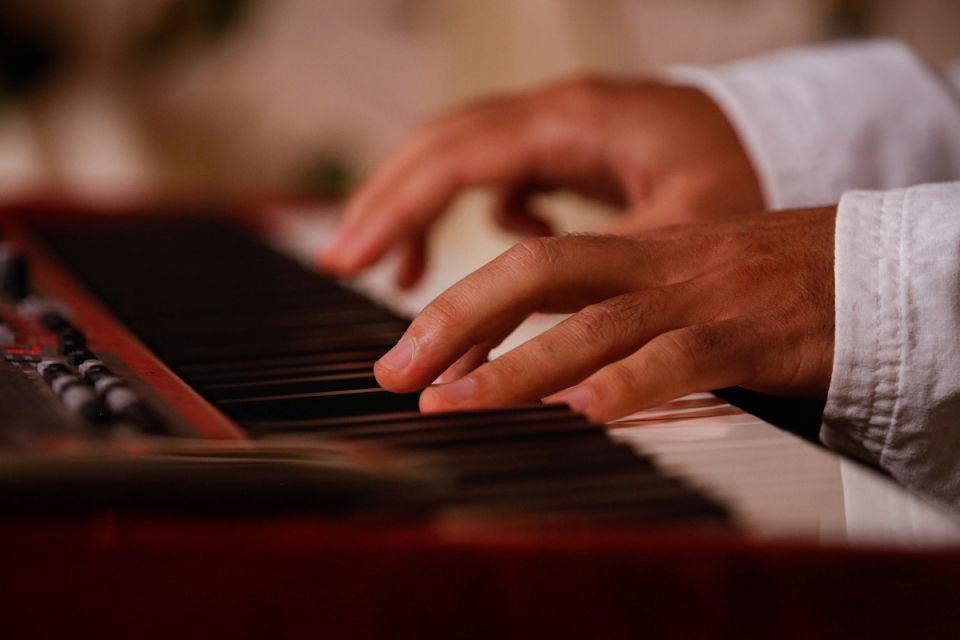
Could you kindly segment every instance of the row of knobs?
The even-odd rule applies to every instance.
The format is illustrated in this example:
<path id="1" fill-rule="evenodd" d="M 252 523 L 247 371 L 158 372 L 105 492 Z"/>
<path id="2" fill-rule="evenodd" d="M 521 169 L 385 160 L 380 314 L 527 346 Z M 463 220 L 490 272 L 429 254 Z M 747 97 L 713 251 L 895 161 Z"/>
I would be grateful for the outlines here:
<path id="1" fill-rule="evenodd" d="M 45 358 L 37 366 L 37 370 L 69 412 L 88 422 L 95 422 L 107 417 L 149 430 L 155 425 L 153 414 L 133 391 L 88 349 L 85 335 L 70 323 L 62 306 L 54 301 L 30 297 L 30 282 L 28 264 L 25 256 L 8 244 L 0 243 L 0 302 L 16 303 L 19 310 L 37 318 L 49 330 L 57 335 L 60 358 Z M 0 344 L 14 341 L 15 337 L 7 325 L 0 322 Z"/>
<path id="2" fill-rule="evenodd" d="M 46 358 L 37 365 L 37 371 L 61 401 L 67 410 L 88 422 L 94 422 L 106 417 L 125 423 L 135 425 L 149 432 L 155 425 L 153 415 L 136 393 L 132 390 L 102 362 L 92 358 L 83 362 L 75 369 L 62 360 L 55 358 Z"/>
<path id="3" fill-rule="evenodd" d="M 68 321 L 66 312 L 58 302 L 46 299 L 31 297 L 29 270 L 26 257 L 9 244 L 0 243 L 0 301 L 18 305 L 18 310 L 39 320 L 49 330 L 57 335 L 59 354 L 75 365 L 93 356 L 87 349 L 86 336 Z M 0 321 L 0 344 L 15 342 L 15 337 L 10 327 Z"/>

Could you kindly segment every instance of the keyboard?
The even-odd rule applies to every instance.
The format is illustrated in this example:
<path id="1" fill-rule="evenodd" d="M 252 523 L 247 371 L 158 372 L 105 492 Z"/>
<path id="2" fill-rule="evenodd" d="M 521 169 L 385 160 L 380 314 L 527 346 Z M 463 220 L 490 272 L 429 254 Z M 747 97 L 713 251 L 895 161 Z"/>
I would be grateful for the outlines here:
<path id="1" fill-rule="evenodd" d="M 6 395 L 4 436 L 21 455 L 0 478 L 0 508 L 228 509 L 311 510 L 327 514 L 400 513 L 416 519 L 488 518 L 519 522 L 695 523 L 721 527 L 728 521 L 726 508 L 702 490 L 659 468 L 652 459 L 614 441 L 605 430 L 562 406 L 534 405 L 498 410 L 426 415 L 418 412 L 418 394 L 393 394 L 376 385 L 372 364 L 398 340 L 409 321 L 328 276 L 307 269 L 268 246 L 253 229 L 225 217 L 199 214 L 63 220 L 54 225 L 31 223 L 31 235 L 95 303 L 106 310 L 234 432 L 226 440 L 201 419 L 192 418 L 158 395 L 151 377 L 136 373 L 104 340 L 95 345 L 64 303 L 19 289 L 3 308 L 15 323 L 32 320 L 54 349 L 27 337 L 8 347 L 0 371 Z M 64 456 L 67 443 L 89 452 L 84 456 Z"/>
<path id="2" fill-rule="evenodd" d="M 903 491 L 873 471 L 824 451 L 704 393 L 600 427 L 560 406 L 529 405 L 500 410 L 423 415 L 414 395 L 392 395 L 375 386 L 371 365 L 397 339 L 408 321 L 346 285 L 296 263 L 263 242 L 258 219 L 230 216 L 191 203 L 176 209 L 138 206 L 122 215 L 42 204 L 0 207 L 0 464 L 0 552 L 3 558 L 3 606 L 12 638 L 75 635 L 293 637 L 312 627 L 336 637 L 735 636 L 832 636 L 840 629 L 871 636 L 952 637 L 958 633 L 951 588 L 960 573 L 960 526 L 953 515 Z"/>

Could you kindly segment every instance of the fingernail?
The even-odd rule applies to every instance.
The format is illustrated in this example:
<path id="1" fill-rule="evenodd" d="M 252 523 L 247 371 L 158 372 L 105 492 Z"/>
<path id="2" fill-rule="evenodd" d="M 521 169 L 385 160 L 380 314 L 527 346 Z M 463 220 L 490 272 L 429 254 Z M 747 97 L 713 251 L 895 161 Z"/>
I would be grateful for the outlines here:
<path id="1" fill-rule="evenodd" d="M 434 392 L 445 402 L 451 404 L 459 404 L 464 402 L 473 396 L 477 387 L 476 380 L 470 377 L 465 377 L 451 383 L 441 385 L 434 387 Z"/>
<path id="2" fill-rule="evenodd" d="M 466 366 L 462 360 L 458 360 L 444 371 L 434 382 L 434 385 L 443 385 L 455 382 L 463 377 L 473 369 Z"/>
<path id="3" fill-rule="evenodd" d="M 456 372 L 451 371 L 451 369 L 447 369 L 434 381 L 433 385 L 443 385 L 451 383 L 456 381 L 458 376 Z"/>
<path id="4" fill-rule="evenodd" d="M 328 247 L 320 253 L 317 259 L 317 264 L 322 270 L 331 271 L 335 270 L 338 265 L 337 250 Z"/>
<path id="5" fill-rule="evenodd" d="M 412 361 L 415 349 L 415 345 L 413 339 L 405 338 L 399 341 L 393 348 L 380 358 L 379 364 L 390 371 L 399 372 L 406 368 Z"/>
<path id="6" fill-rule="evenodd" d="M 566 404 L 574 411 L 580 413 L 584 413 L 594 399 L 592 391 L 584 387 L 577 387 L 567 392 L 553 396 L 547 399 L 548 402 L 557 402 Z"/>

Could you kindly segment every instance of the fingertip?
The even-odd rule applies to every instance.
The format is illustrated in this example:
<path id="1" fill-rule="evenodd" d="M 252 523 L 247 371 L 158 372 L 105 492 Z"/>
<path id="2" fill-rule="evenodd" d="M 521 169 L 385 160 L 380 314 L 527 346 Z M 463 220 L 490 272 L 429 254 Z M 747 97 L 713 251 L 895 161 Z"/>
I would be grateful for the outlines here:
<path id="1" fill-rule="evenodd" d="M 468 376 L 447 384 L 430 385 L 420 396 L 420 410 L 433 412 L 442 411 L 449 411 L 464 408 L 469 405 L 476 395 L 478 386 L 476 379 Z"/>
<path id="2" fill-rule="evenodd" d="M 576 386 L 571 388 L 549 396 L 543 400 L 545 403 L 558 404 L 565 404 L 574 412 L 589 416 L 592 413 L 597 413 L 597 400 L 596 395 L 593 390 L 585 386 Z"/>
<path id="3" fill-rule="evenodd" d="M 384 388 L 393 392 L 403 393 L 413 391 L 418 387 L 410 383 L 407 370 L 412 362 L 416 351 L 416 340 L 404 338 L 400 340 L 395 346 L 374 363 L 373 373 L 378 383 Z"/>
<path id="4" fill-rule="evenodd" d="M 448 384 L 454 382 L 468 373 L 469 372 L 461 372 L 457 366 L 458 363 L 454 363 L 435 380 L 433 384 Z"/>
<path id="5" fill-rule="evenodd" d="M 315 264 L 321 271 L 335 273 L 340 271 L 339 261 L 337 255 L 335 247 L 329 246 L 322 250 L 316 257 Z"/>
<path id="6" fill-rule="evenodd" d="M 407 241 L 401 246 L 399 262 L 395 276 L 395 283 L 400 289 L 407 290 L 416 285 L 422 278 L 426 265 L 426 241 L 424 236 L 417 236 Z"/>
<path id="7" fill-rule="evenodd" d="M 378 254 L 371 251 L 369 247 L 355 240 L 351 240 L 348 244 L 338 244 L 330 247 L 319 257 L 319 264 L 325 269 L 344 276 L 354 276 L 373 263 L 379 258 Z"/>
<path id="8" fill-rule="evenodd" d="M 423 265 L 409 265 L 406 261 L 399 266 L 395 276 L 395 283 L 398 288 L 405 291 L 411 289 L 418 284 L 422 277 L 424 270 Z"/>
<path id="9" fill-rule="evenodd" d="M 317 265 L 326 271 L 330 271 L 338 273 L 346 273 L 349 269 L 350 265 L 348 259 L 350 249 L 354 243 L 352 236 L 342 225 L 333 235 L 327 243 L 322 248 L 317 258 Z"/>
<path id="10" fill-rule="evenodd" d="M 374 364 L 373 371 L 375 379 L 380 386 L 389 391 L 396 393 L 401 393 L 405 392 L 401 385 L 397 379 L 397 373 L 387 368 L 378 361 Z"/>
<path id="11" fill-rule="evenodd" d="M 419 403 L 420 410 L 425 413 L 432 413 L 441 412 L 446 409 L 442 400 L 435 392 L 435 385 L 425 388 L 420 396 Z"/>
<path id="12" fill-rule="evenodd" d="M 604 407 L 599 403 L 595 403 L 578 412 L 594 424 L 605 424 L 610 421 L 623 416 L 624 413 L 611 412 L 608 407 Z"/>

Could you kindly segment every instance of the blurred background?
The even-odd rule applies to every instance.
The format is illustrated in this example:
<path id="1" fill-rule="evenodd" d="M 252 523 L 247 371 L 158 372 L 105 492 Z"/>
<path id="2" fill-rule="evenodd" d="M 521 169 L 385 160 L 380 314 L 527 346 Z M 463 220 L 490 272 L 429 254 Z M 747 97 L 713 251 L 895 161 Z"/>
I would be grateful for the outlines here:
<path id="1" fill-rule="evenodd" d="M 265 192 L 335 195 L 344 191 L 416 121 L 448 105 L 489 92 L 515 89 L 584 70 L 640 75 L 673 63 L 712 63 L 789 45 L 830 38 L 887 35 L 904 39 L 933 64 L 960 54 L 960 3 L 948 0 L 439 0 L 0 0 L 0 197 L 56 192 L 95 197 L 158 191 Z"/>

